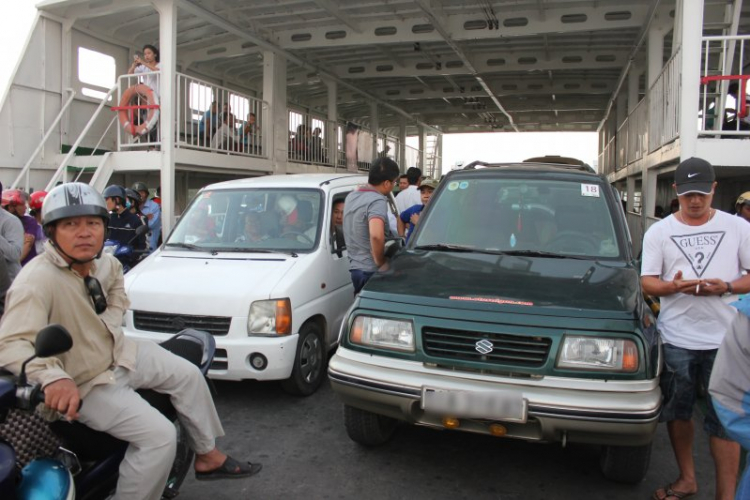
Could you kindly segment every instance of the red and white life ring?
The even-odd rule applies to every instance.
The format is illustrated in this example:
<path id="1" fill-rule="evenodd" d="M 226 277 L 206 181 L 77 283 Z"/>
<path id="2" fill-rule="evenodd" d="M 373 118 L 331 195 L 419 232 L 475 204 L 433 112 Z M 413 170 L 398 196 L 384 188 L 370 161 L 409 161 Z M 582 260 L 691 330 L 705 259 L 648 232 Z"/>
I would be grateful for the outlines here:
<path id="1" fill-rule="evenodd" d="M 139 116 L 140 109 L 122 109 L 131 106 L 142 105 L 159 106 L 159 98 L 150 87 L 144 84 L 137 84 L 126 89 L 123 94 L 119 104 L 118 117 L 123 128 L 134 136 L 141 136 L 149 133 L 159 120 L 159 108 L 148 108 L 145 120 L 139 123 L 132 123 L 130 118 Z"/>

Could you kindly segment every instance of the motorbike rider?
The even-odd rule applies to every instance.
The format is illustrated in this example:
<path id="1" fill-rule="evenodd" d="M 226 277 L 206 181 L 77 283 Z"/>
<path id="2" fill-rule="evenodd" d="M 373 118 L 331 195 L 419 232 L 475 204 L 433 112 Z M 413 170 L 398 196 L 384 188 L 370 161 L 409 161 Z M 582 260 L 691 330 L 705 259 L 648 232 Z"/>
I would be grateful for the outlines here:
<path id="1" fill-rule="evenodd" d="M 129 211 L 126 201 L 127 196 L 125 190 L 122 186 L 114 185 L 110 185 L 105 189 L 103 193 L 110 215 L 107 238 L 118 243 L 120 245 L 125 245 L 132 244 L 135 250 L 145 250 L 147 244 L 145 235 L 141 235 L 134 239 L 136 229 L 143 224 L 140 218 Z"/>
<path id="2" fill-rule="evenodd" d="M 20 219 L 24 229 L 24 241 L 21 256 L 21 265 L 24 266 L 39 253 L 35 245 L 36 240 L 42 238 L 42 231 L 40 226 L 34 217 L 26 214 L 27 205 L 26 200 L 26 193 L 16 189 L 7 189 L 2 192 L 2 207 Z"/>
<path id="3" fill-rule="evenodd" d="M 131 188 L 140 194 L 142 202 L 140 206 L 141 212 L 147 217 L 150 234 L 148 241 L 149 251 L 153 252 L 159 245 L 159 241 L 161 234 L 161 207 L 153 200 L 149 199 L 149 187 L 143 182 L 135 182 Z"/>
<path id="4" fill-rule="evenodd" d="M 147 500 L 160 498 L 176 453 L 176 431 L 173 423 L 138 395 L 135 389 L 146 388 L 168 394 L 188 435 L 188 442 L 196 454 L 194 466 L 197 480 L 249 477 L 262 469 L 260 464 L 240 463 L 216 449 L 215 440 L 223 431 L 206 381 L 197 367 L 151 342 L 137 341 L 123 336 L 121 322 L 129 302 L 124 290 L 122 266 L 114 257 L 102 253 L 109 212 L 102 196 L 86 183 L 67 183 L 50 190 L 43 207 L 43 227 L 49 239 L 45 252 L 22 269 L 8 293 L 7 306 L 0 329 L 0 366 L 19 375 L 23 361 L 34 355 L 35 332 L 51 323 L 58 323 L 69 330 L 73 338 L 73 349 L 56 357 L 32 360 L 27 366 L 28 379 L 43 386 L 46 406 L 95 430 L 105 432 L 129 443 L 120 467 L 115 499 Z M 86 403 L 79 407 L 82 398 Z"/>
<path id="5" fill-rule="evenodd" d="M 148 221 L 145 215 L 141 212 L 140 208 L 142 203 L 141 195 L 136 191 L 130 188 L 125 188 L 126 196 L 128 201 L 130 205 L 129 211 L 137 216 L 141 221 L 143 225 L 147 225 Z"/>
<path id="6" fill-rule="evenodd" d="M 42 206 L 47 193 L 48 192 L 42 190 L 40 191 L 36 191 L 30 194 L 28 203 L 29 209 L 29 215 L 33 217 L 38 222 L 40 229 L 42 224 L 41 214 Z M 35 242 L 36 253 L 39 254 L 43 252 L 44 248 L 44 243 L 47 239 L 41 230 L 40 233 Z"/>

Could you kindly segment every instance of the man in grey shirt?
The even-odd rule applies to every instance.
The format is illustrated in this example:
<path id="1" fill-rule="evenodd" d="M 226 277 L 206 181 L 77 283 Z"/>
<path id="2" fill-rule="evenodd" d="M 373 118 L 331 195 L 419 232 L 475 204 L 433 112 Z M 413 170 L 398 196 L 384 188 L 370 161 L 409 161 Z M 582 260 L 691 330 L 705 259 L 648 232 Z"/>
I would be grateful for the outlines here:
<path id="1" fill-rule="evenodd" d="M 0 252 L 6 263 L 9 280 L 11 283 L 21 269 L 20 259 L 24 241 L 24 231 L 23 226 L 19 218 L 4 209 L 0 209 Z M 2 184 L 0 184 L 0 191 L 2 191 Z"/>
<path id="2" fill-rule="evenodd" d="M 377 158 L 370 167 L 368 178 L 368 185 L 359 188 L 348 195 L 345 201 L 343 228 L 350 264 L 350 272 L 356 295 L 360 291 L 369 278 L 386 262 L 384 252 L 386 236 L 390 235 L 388 220 L 387 196 L 392 190 L 399 176 L 399 167 L 391 158 Z"/>

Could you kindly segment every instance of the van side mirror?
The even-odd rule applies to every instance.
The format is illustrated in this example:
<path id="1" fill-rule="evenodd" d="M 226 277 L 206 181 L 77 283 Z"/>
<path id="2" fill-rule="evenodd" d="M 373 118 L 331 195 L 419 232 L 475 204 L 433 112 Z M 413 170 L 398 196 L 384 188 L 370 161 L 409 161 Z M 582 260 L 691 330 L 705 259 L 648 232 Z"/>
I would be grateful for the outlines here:
<path id="1" fill-rule="evenodd" d="M 343 251 L 346 247 L 344 236 L 343 229 L 341 225 L 335 225 L 334 228 L 333 243 L 333 247 L 334 251 L 339 258 L 343 257 Z"/>

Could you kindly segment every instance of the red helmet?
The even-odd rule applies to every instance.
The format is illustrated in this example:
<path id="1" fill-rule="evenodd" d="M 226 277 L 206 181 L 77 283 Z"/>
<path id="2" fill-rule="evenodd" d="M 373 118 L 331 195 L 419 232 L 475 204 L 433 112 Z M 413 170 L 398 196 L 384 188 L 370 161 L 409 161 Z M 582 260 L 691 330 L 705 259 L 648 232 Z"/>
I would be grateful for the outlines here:
<path id="1" fill-rule="evenodd" d="M 29 207 L 31 210 L 40 211 L 42 207 L 44 200 L 47 195 L 47 191 L 35 191 L 30 195 L 29 202 Z"/>
<path id="2" fill-rule="evenodd" d="M 14 189 L 9 189 L 2 192 L 2 206 L 5 207 L 11 205 L 25 205 L 25 199 L 23 195 L 20 190 Z"/>

